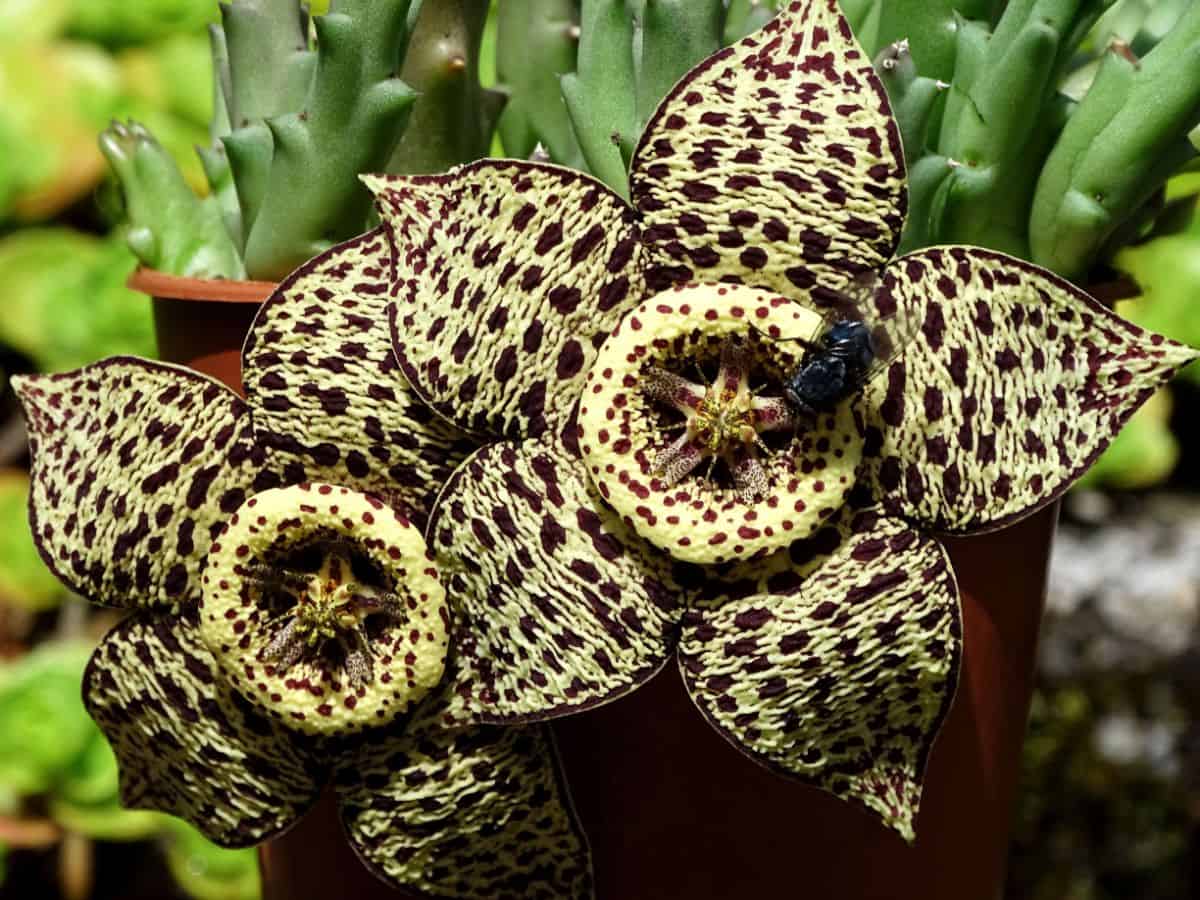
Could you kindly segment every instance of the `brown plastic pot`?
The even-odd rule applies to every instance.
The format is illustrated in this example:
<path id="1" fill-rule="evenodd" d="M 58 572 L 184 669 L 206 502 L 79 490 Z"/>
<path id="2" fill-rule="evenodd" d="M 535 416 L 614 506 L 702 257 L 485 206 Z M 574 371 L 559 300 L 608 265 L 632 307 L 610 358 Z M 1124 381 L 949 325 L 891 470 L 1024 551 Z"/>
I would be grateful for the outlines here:
<path id="1" fill-rule="evenodd" d="M 965 639 L 962 675 L 954 705 L 930 759 L 915 846 L 909 847 L 863 811 L 818 792 L 786 781 L 745 759 L 707 725 L 688 699 L 674 665 L 627 698 L 556 723 L 554 728 L 578 813 L 592 845 L 600 900 L 687 900 L 816 897 L 838 900 L 993 900 L 1000 895 L 1023 738 L 1033 684 L 1034 660 L 1057 504 L 1018 524 L 990 535 L 947 541 L 962 593 Z M 258 305 L 274 288 L 267 283 L 195 281 L 141 271 L 130 285 L 153 295 L 161 358 L 210 374 L 240 392 L 240 349 Z M 327 794 L 297 827 L 261 848 L 265 900 L 341 897 L 402 898 L 407 895 L 386 889 L 366 871 L 344 839 L 332 798 Z"/>

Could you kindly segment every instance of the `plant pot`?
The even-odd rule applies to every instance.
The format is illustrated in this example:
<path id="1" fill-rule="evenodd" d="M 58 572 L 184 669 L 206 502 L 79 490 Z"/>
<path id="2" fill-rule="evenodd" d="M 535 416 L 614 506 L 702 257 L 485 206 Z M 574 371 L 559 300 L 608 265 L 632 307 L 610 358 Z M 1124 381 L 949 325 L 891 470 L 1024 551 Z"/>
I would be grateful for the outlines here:
<path id="1" fill-rule="evenodd" d="M 1036 644 L 1045 593 L 1047 563 L 1057 515 L 1057 504 L 1014 526 L 985 536 L 947 541 L 961 588 L 965 634 L 963 669 L 955 703 L 930 759 L 915 846 L 911 847 L 859 809 L 821 793 L 784 780 L 742 757 L 708 726 L 686 696 L 674 664 L 627 698 L 557 722 L 554 727 L 576 806 L 592 846 L 600 900 L 660 900 L 744 897 L 767 898 L 805 896 L 855 900 L 920 897 L 924 900 L 989 900 L 1000 895 L 1026 718 L 1032 692 Z M 258 305 L 273 285 L 253 282 L 206 282 L 138 272 L 130 284 L 153 295 L 161 358 L 192 367 L 240 390 L 239 352 Z M 261 848 L 266 900 L 337 896 L 404 897 L 372 880 L 343 839 L 332 798 L 327 795 L 297 828 Z"/>

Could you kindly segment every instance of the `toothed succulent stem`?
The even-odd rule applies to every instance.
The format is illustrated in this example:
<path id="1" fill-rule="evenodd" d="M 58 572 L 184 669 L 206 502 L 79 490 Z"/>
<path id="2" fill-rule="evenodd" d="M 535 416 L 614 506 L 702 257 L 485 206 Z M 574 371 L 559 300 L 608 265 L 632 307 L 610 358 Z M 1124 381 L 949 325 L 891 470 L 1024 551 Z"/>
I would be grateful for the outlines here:
<path id="1" fill-rule="evenodd" d="M 911 166 L 918 160 L 925 150 L 931 117 L 936 103 L 950 86 L 947 82 L 918 75 L 910 51 L 909 43 L 906 39 L 895 42 L 881 51 L 874 64 L 888 92 L 901 131 L 906 163 Z"/>
<path id="2" fill-rule="evenodd" d="M 577 70 L 562 77 L 562 91 L 576 136 L 590 171 L 620 193 L 628 195 L 628 167 L 643 127 L 660 102 L 683 74 L 721 46 L 725 29 L 725 12 L 723 0 L 583 0 Z"/>
<path id="3" fill-rule="evenodd" d="M 960 24 L 958 55 L 954 77 L 954 95 L 948 101 L 936 151 L 959 164 L 940 185 L 931 206 L 932 232 L 940 237 L 994 248 L 1019 256 L 1029 257 L 1028 215 L 1038 171 L 1035 160 L 1043 159 L 1055 135 L 1044 112 L 1054 95 L 1068 47 L 1066 37 L 1077 30 L 1080 19 L 1089 19 L 1096 5 L 1074 0 L 1015 0 L 1007 6 L 993 34 L 981 41 L 979 28 Z"/>
<path id="4" fill-rule="evenodd" d="M 531 158 L 540 143 L 553 162 L 581 169 L 585 163 L 559 87 L 559 77 L 575 70 L 580 31 L 578 2 L 574 0 L 504 0 L 497 9 L 497 72 L 501 89 L 508 95 L 508 103 L 499 120 L 499 130 L 506 153 L 517 158 Z"/>
<path id="5" fill-rule="evenodd" d="M 1137 64 L 1116 52 L 1107 53 L 1092 86 L 1079 105 L 1048 160 L 1037 186 L 1031 219 L 1033 260 L 1075 278 L 1085 273 L 1110 235 L 1159 189 L 1167 178 L 1197 154 L 1187 136 L 1200 120 L 1200 4 L 1192 4 L 1162 41 Z"/>
<path id="6" fill-rule="evenodd" d="M 225 228 L 216 199 L 197 197 L 185 180 L 171 156 L 146 129 L 136 123 L 125 124 L 114 122 L 99 138 L 100 147 L 120 182 L 128 218 L 127 242 L 141 262 L 152 268 L 196 278 L 242 278 L 245 274 L 237 252 Z"/>
<path id="7" fill-rule="evenodd" d="M 232 130 L 299 108 L 309 90 L 316 58 L 309 44 L 309 19 L 306 9 L 293 0 L 240 0 L 221 4 L 222 28 L 227 55 L 227 77 L 217 77 L 225 91 L 225 104 Z"/>
<path id="8" fill-rule="evenodd" d="M 487 155 L 505 96 L 498 91 L 482 88 L 479 78 L 479 53 L 490 0 L 441 0 L 424 4 L 417 20 L 401 74 L 402 80 L 420 95 L 413 107 L 409 123 L 386 169 L 392 174 L 437 173 Z"/>
<path id="9" fill-rule="evenodd" d="M 590 171 L 620 193 L 628 195 L 628 164 L 637 136 L 637 84 L 633 46 L 634 24 L 625 0 L 583 0 L 581 12 L 581 33 L 577 61 L 577 71 L 563 76 L 561 87 L 575 134 Z"/>
<path id="10" fill-rule="evenodd" d="M 316 70 L 302 110 L 266 120 L 271 140 L 271 156 L 255 218 L 248 225 L 245 257 L 247 270 L 257 278 L 278 279 L 324 249 L 363 230 L 370 204 L 368 193 L 359 180 L 359 173 L 383 170 L 396 148 L 416 94 L 395 75 L 408 45 L 410 0 L 342 0 L 328 15 L 314 19 L 318 47 Z M 240 160 L 227 142 L 241 191 Z M 247 152 L 245 162 L 258 158 Z"/>
<path id="11" fill-rule="evenodd" d="M 752 33 L 766 24 L 778 13 L 779 0 L 731 0 L 728 5 L 723 38 L 725 44 L 731 44 Z M 860 3 L 842 5 L 864 5 Z"/>
<path id="12" fill-rule="evenodd" d="M 716 52 L 722 45 L 725 17 L 724 0 L 638 0 L 629 4 L 634 10 L 633 56 L 637 93 L 637 129 L 639 134 L 659 104 L 684 74 L 699 61 Z"/>

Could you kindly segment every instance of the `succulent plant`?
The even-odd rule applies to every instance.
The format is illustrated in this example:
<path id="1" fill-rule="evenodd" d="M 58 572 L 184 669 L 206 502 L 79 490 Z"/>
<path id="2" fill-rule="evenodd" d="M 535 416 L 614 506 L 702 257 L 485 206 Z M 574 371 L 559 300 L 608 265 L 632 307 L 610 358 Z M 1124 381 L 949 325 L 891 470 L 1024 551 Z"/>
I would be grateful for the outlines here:
<path id="1" fill-rule="evenodd" d="M 1189 133 L 1200 121 L 1200 6 L 1177 0 L 1123 0 L 1011 0 L 844 2 L 860 10 L 860 39 L 875 57 L 904 132 L 912 201 L 901 250 L 948 242 L 974 243 L 1024 257 L 1082 284 L 1095 266 L 1155 214 L 1155 201 L 1169 177 L 1197 155 Z M 1128 41 L 1117 38 L 1116 28 L 1131 36 Z"/>
<path id="2" fill-rule="evenodd" d="M 186 188 L 173 160 L 144 128 L 116 123 L 101 139 L 126 197 L 131 247 L 145 265 L 183 276 L 278 280 L 313 255 L 366 229 L 370 215 L 370 197 L 358 180 L 362 172 L 439 168 L 487 151 L 499 106 L 498 97 L 480 88 L 476 74 L 478 44 L 487 10 L 480 0 L 428 4 L 423 16 L 421 0 L 338 0 L 326 15 L 311 17 L 298 0 L 239 0 L 222 6 L 222 23 L 211 28 L 214 69 L 214 108 L 210 145 L 200 151 L 212 196 L 201 199 Z M 431 32 L 417 56 L 406 58 L 413 28 Z M 429 94 L 427 103 L 416 104 L 417 93 L 399 76 L 403 70 Z M 402 144 L 401 139 L 414 109 L 421 129 Z M 446 43 L 434 39 L 434 29 L 453 35 Z"/>

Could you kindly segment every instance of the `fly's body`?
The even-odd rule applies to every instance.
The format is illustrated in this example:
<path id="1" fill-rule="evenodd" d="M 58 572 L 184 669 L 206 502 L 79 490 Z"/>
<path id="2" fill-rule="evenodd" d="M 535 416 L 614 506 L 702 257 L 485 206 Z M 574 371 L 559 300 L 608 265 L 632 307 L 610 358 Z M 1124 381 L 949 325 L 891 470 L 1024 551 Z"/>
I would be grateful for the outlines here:
<path id="1" fill-rule="evenodd" d="M 810 344 L 808 351 L 796 370 L 788 376 L 784 384 L 784 397 L 794 412 L 810 417 L 823 412 L 831 412 L 842 402 L 857 393 L 875 370 L 878 357 L 874 339 L 868 326 L 862 321 L 843 319 L 833 322 L 818 339 Z"/>

